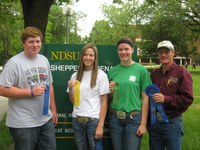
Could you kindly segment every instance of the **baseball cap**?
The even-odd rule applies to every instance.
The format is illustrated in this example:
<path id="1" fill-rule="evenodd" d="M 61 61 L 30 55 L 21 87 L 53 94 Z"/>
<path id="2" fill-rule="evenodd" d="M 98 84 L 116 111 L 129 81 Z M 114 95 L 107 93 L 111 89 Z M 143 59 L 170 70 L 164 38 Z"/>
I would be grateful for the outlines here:
<path id="1" fill-rule="evenodd" d="M 163 41 L 159 43 L 158 42 L 157 48 L 157 52 L 160 48 L 164 47 L 170 50 L 174 50 L 174 46 L 173 45 L 170 41 L 165 40 Z"/>

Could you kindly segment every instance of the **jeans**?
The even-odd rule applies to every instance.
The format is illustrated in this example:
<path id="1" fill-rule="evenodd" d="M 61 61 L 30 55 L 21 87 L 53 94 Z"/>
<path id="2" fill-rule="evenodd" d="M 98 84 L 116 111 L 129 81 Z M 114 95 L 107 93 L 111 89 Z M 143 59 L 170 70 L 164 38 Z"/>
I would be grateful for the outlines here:
<path id="1" fill-rule="evenodd" d="M 140 146 L 142 137 L 137 135 L 136 133 L 141 121 L 141 113 L 136 114 L 131 117 L 127 117 L 126 119 L 118 119 L 115 114 L 111 113 L 109 113 L 109 125 L 111 138 L 114 150 L 140 150 Z"/>
<path id="2" fill-rule="evenodd" d="M 96 141 L 95 136 L 96 128 L 98 124 L 98 119 L 94 119 L 87 121 L 89 122 L 84 123 L 80 123 L 75 119 L 77 118 L 73 118 L 72 123 L 73 128 L 74 132 L 75 141 L 77 149 L 78 150 L 95 150 L 95 144 L 96 146 L 95 141 Z M 102 139 L 97 139 L 100 140 L 99 142 L 101 142 Z"/>
<path id="3" fill-rule="evenodd" d="M 12 128 L 10 127 L 9 129 L 14 141 L 15 145 L 15 150 L 56 150 L 56 146 L 55 129 L 52 120 L 52 119 L 47 122 L 47 123 L 43 125 L 38 127 L 26 128 Z"/>
<path id="4" fill-rule="evenodd" d="M 150 150 L 164 150 L 165 148 L 168 150 L 181 150 L 181 145 L 183 133 L 182 121 L 182 117 L 180 116 L 181 117 L 177 117 L 170 119 L 169 118 L 169 123 L 158 122 L 156 125 L 150 126 L 149 130 L 149 134 Z"/>

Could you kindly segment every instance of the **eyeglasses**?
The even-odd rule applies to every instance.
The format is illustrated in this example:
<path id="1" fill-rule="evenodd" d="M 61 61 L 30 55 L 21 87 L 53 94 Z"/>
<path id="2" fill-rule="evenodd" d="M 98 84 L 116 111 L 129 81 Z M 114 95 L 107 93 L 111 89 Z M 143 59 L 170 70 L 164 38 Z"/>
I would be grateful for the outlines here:
<path id="1" fill-rule="evenodd" d="M 170 50 L 160 50 L 156 52 L 159 54 L 157 55 L 168 54 L 172 51 Z"/>

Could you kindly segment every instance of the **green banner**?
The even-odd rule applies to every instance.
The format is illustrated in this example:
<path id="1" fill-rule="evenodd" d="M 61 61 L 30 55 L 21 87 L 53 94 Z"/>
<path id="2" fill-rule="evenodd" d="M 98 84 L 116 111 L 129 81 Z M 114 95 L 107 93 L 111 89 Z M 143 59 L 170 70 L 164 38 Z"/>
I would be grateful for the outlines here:
<path id="1" fill-rule="evenodd" d="M 53 83 L 55 92 L 55 96 L 59 120 L 58 125 L 56 128 L 57 150 L 61 150 L 66 149 L 75 150 L 75 144 L 73 136 L 72 122 L 72 113 L 73 107 L 69 99 L 68 95 L 66 91 L 67 87 L 67 83 L 73 73 L 77 71 L 79 63 L 80 53 L 83 45 L 76 45 L 56 44 L 47 44 L 43 46 L 41 53 L 47 57 L 50 63 L 54 82 Z M 117 50 L 116 46 L 110 45 L 97 45 L 98 50 L 99 62 L 99 68 L 103 70 L 106 74 L 112 66 L 118 65 L 120 61 L 118 57 Z M 111 150 L 112 148 L 110 140 L 107 118 L 105 124 L 103 142 L 104 150 Z M 133 60 L 137 62 L 137 47 L 134 48 Z"/>

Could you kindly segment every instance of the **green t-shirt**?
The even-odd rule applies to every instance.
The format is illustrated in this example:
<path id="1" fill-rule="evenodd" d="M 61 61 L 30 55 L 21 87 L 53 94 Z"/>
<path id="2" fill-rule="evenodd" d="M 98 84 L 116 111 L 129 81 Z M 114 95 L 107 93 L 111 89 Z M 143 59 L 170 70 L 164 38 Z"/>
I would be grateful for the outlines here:
<path id="1" fill-rule="evenodd" d="M 115 110 L 121 111 L 130 112 L 134 110 L 141 110 L 142 108 L 142 92 L 145 92 L 146 87 L 152 83 L 148 72 L 146 68 L 145 68 L 141 65 L 137 63 L 135 63 L 129 66 L 123 66 L 120 64 L 114 67 L 109 70 L 108 75 L 109 81 L 112 81 L 117 82 L 118 86 L 117 87 L 117 92 L 113 92 L 113 96 L 111 102 L 111 108 Z"/>

